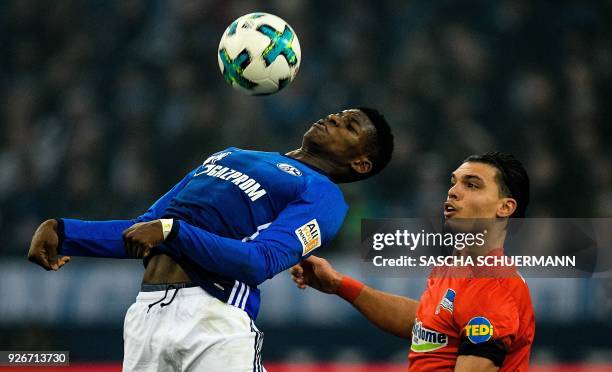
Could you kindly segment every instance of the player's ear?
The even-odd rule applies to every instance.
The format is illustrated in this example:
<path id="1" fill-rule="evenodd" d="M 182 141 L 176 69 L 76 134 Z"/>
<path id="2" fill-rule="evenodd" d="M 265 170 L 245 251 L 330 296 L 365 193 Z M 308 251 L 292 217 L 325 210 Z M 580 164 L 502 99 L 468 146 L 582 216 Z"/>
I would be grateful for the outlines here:
<path id="1" fill-rule="evenodd" d="M 503 218 L 508 217 L 510 217 L 515 211 L 517 207 L 517 203 L 515 199 L 513 198 L 503 198 L 497 210 L 497 217 Z"/>
<path id="2" fill-rule="evenodd" d="M 366 157 L 365 156 L 359 158 L 352 161 L 351 162 L 351 168 L 355 171 L 360 174 L 364 174 L 369 173 L 372 169 L 373 166 L 371 161 Z"/>

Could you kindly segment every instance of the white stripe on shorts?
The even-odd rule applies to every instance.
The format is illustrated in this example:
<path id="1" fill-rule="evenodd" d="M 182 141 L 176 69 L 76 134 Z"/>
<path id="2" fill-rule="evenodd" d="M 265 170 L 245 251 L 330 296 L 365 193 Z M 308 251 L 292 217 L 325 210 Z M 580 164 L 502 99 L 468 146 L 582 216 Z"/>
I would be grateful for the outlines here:
<path id="1" fill-rule="evenodd" d="M 242 283 L 240 281 L 240 289 L 235 299 L 235 301 L 230 305 L 233 305 L 237 307 L 239 307 L 239 305 L 242 299 L 242 296 L 245 290 L 246 286 Z"/>
<path id="2" fill-rule="evenodd" d="M 232 302 L 236 293 L 239 282 L 236 280 L 229 297 L 228 302 L 230 304 L 232 304 Z"/>
<path id="3" fill-rule="evenodd" d="M 250 292 L 250 288 L 248 285 L 244 285 L 246 286 L 246 292 L 239 306 L 240 308 L 244 310 L 245 308 L 246 303 Z"/>

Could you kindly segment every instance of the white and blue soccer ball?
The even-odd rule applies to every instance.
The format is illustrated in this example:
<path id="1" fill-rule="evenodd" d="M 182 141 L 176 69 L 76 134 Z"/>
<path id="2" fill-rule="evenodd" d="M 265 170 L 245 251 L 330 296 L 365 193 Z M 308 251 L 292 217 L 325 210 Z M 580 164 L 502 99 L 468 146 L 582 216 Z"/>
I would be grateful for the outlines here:
<path id="1" fill-rule="evenodd" d="M 258 12 L 245 15 L 235 20 L 225 31 L 221 39 L 218 50 L 218 62 L 225 81 L 237 90 L 253 95 L 266 95 L 274 93 L 288 86 L 298 73 L 301 57 L 301 50 L 297 36 L 292 28 L 281 18 L 271 14 Z"/>

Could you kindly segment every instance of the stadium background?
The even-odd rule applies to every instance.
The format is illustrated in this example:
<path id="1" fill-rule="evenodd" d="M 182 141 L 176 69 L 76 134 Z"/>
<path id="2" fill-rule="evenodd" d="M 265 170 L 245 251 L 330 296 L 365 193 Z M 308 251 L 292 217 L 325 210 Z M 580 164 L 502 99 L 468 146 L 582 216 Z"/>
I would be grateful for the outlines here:
<path id="1" fill-rule="evenodd" d="M 357 277 L 360 217 L 439 216 L 450 172 L 467 154 L 496 149 L 514 153 L 525 163 L 533 183 L 529 217 L 609 217 L 612 206 L 612 104 L 612 2 L 495 0 L 471 1 L 320 1 L 290 0 L 262 1 L 193 0 L 157 1 L 122 0 L 56 1 L 14 0 L 0 2 L 0 94 L 2 98 L 0 126 L 0 227 L 4 239 L 0 248 L 0 350 L 71 350 L 71 361 L 112 363 L 122 360 L 122 316 L 136 294 L 143 269 L 139 262 L 76 259 L 58 273 L 48 273 L 26 262 L 25 255 L 34 228 L 45 218 L 60 216 L 90 219 L 130 218 L 137 215 L 213 151 L 230 146 L 285 152 L 299 146 L 302 132 L 316 119 L 346 107 L 365 105 L 379 108 L 393 125 L 397 149 L 390 167 L 373 180 L 343 187 L 351 209 L 345 225 L 331 247 L 319 253 Z M 263 286 L 263 304 L 258 324 L 266 334 L 264 361 L 279 363 L 405 363 L 409 344 L 375 329 L 338 298 L 294 289 L 286 272 Z M 602 365 L 612 363 L 612 283 L 608 281 L 556 279 L 529 280 L 536 309 L 537 329 L 532 361 L 539 365 L 588 363 Z M 298 33 L 303 53 L 301 70 L 293 84 L 280 94 L 264 98 L 248 97 L 228 88 L 219 73 L 215 53 L 221 33 L 234 18 L 253 11 L 267 11 L 285 18 Z M 361 278 L 370 285 L 418 298 L 423 280 Z"/>

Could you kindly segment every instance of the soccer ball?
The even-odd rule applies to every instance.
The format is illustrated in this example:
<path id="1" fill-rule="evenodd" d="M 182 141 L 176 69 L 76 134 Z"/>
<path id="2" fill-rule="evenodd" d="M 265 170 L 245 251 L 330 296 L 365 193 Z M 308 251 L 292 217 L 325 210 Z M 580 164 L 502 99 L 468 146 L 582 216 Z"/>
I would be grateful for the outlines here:
<path id="1" fill-rule="evenodd" d="M 266 95 L 274 93 L 286 87 L 295 77 L 298 72 L 301 58 L 301 50 L 297 36 L 294 31 L 283 19 L 271 14 L 258 12 L 245 15 L 235 20 L 225 31 L 221 39 L 218 50 L 218 61 L 220 69 L 226 82 L 236 89 L 252 95 Z"/>

